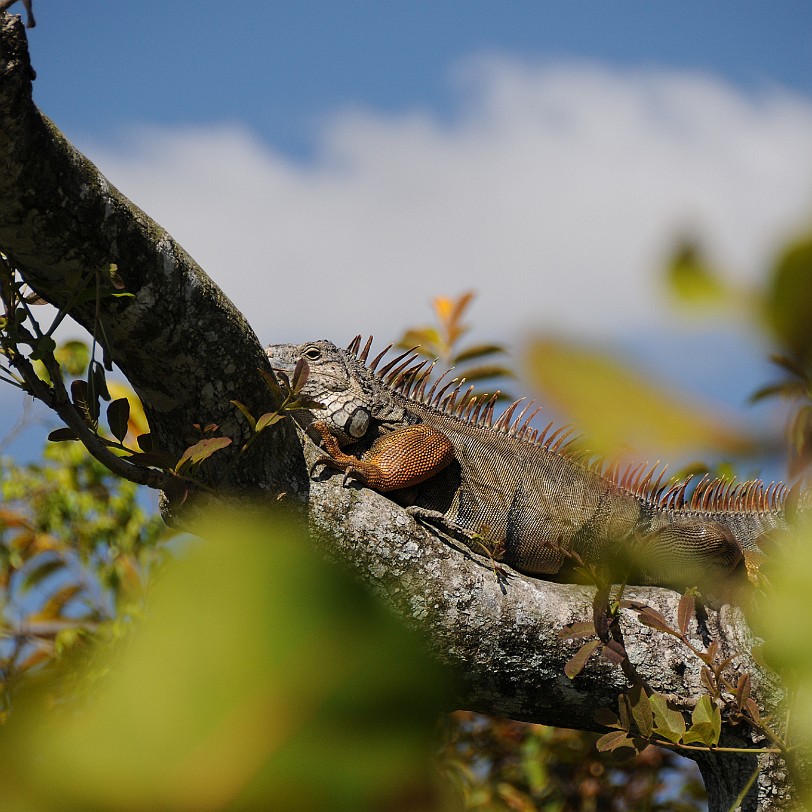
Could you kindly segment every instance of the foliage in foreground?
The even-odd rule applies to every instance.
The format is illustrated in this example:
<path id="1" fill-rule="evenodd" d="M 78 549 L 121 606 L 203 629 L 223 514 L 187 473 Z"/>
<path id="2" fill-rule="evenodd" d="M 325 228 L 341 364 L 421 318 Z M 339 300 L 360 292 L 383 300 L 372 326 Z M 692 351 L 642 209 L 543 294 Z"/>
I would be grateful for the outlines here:
<path id="1" fill-rule="evenodd" d="M 221 514 L 209 523 L 206 540 L 191 542 L 182 559 L 165 569 L 153 590 L 145 618 L 113 655 L 94 660 L 94 667 L 110 669 L 98 697 L 66 701 L 57 709 L 47 707 L 56 685 L 70 664 L 44 675 L 38 688 L 20 692 L 0 743 L 0 805 L 3 809 L 71 810 L 216 809 L 355 810 L 380 809 L 425 810 L 447 808 L 430 762 L 430 742 L 446 689 L 441 671 L 429 661 L 421 645 L 396 619 L 351 578 L 325 562 L 279 516 L 250 522 Z"/>

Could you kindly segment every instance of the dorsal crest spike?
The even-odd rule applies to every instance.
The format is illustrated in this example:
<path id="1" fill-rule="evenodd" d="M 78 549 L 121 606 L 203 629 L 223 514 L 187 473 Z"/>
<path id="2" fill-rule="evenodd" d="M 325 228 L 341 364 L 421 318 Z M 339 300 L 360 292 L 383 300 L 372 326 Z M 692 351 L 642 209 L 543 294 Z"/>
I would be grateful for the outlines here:
<path id="1" fill-rule="evenodd" d="M 432 385 L 427 394 L 423 398 L 423 402 L 427 405 L 431 405 L 434 400 L 435 391 L 444 378 L 451 373 L 452 369 L 450 368 L 444 371 L 436 380 Z"/>
<path id="2" fill-rule="evenodd" d="M 517 436 L 522 436 L 531 431 L 531 424 L 536 415 L 542 410 L 542 406 L 537 406 L 530 414 L 519 427 L 517 431 Z M 534 430 L 535 434 L 538 433 Z"/>
<path id="3" fill-rule="evenodd" d="M 354 337 L 350 342 L 347 347 L 347 351 L 357 356 L 360 347 L 361 335 L 359 334 Z"/>
<path id="4" fill-rule="evenodd" d="M 564 426 L 562 432 L 557 439 L 554 444 L 551 445 L 550 450 L 552 452 L 564 455 L 564 450 L 577 438 L 572 435 L 576 435 L 577 429 L 572 426 Z"/>
<path id="5" fill-rule="evenodd" d="M 393 380 L 392 387 L 398 390 L 406 397 L 410 397 L 412 392 L 422 379 L 421 375 L 421 371 L 429 361 L 425 358 L 424 360 L 409 367 L 400 372 L 398 376 Z"/>
<path id="6" fill-rule="evenodd" d="M 523 402 L 524 398 L 515 401 L 509 405 L 507 409 L 503 412 L 493 425 L 494 430 L 504 431 L 506 432 L 512 418 L 513 414 L 520 404 Z"/>
<path id="7" fill-rule="evenodd" d="M 539 445 L 544 445 L 547 438 L 547 434 L 554 425 L 554 421 L 550 421 L 540 432 L 537 441 Z"/>
<path id="8" fill-rule="evenodd" d="M 456 385 L 443 402 L 441 406 L 441 410 L 447 413 L 453 413 L 457 397 L 459 394 L 465 382 L 465 378 L 458 379 L 460 380 L 455 379 Z"/>
<path id="9" fill-rule="evenodd" d="M 431 375 L 437 362 L 436 360 L 431 362 L 429 366 L 421 373 L 415 387 L 415 398 L 421 402 L 425 402 L 426 396 L 426 388 L 431 377 Z"/>
<path id="10" fill-rule="evenodd" d="M 532 407 L 535 402 L 533 399 L 527 402 L 508 432 L 515 436 L 516 436 L 522 424 L 523 419 L 528 410 Z"/>
<path id="11" fill-rule="evenodd" d="M 454 412 L 456 417 L 463 419 L 464 412 L 467 412 L 474 390 L 474 385 L 470 385 L 459 401 Z"/>
<path id="12" fill-rule="evenodd" d="M 482 424 L 488 427 L 492 427 L 494 410 L 500 394 L 498 389 L 489 399 L 486 404 L 482 414 Z"/>
<path id="13" fill-rule="evenodd" d="M 398 365 L 390 370 L 381 370 L 380 375 L 388 386 L 395 388 L 397 382 L 404 370 L 413 365 L 419 356 L 415 353 L 411 352 L 404 354 L 408 356 Z M 402 354 L 395 362 L 404 356 Z"/>
<path id="14" fill-rule="evenodd" d="M 364 346 L 364 347 L 358 355 L 359 360 L 363 363 L 366 363 L 373 341 L 373 337 L 369 336 Z M 360 345 L 360 335 L 358 338 Z"/>
<path id="15" fill-rule="evenodd" d="M 441 404 L 443 397 L 449 388 L 455 385 L 458 385 L 458 381 L 456 378 L 452 378 L 440 389 L 434 397 L 431 405 L 437 409 L 442 410 Z"/>
<path id="16" fill-rule="evenodd" d="M 376 370 L 378 364 L 389 351 L 393 346 L 393 344 L 388 344 L 373 360 L 369 366 L 369 370 L 374 373 Z"/>
<path id="17" fill-rule="evenodd" d="M 401 353 L 391 360 L 377 372 L 378 377 L 388 383 L 386 379 L 387 374 L 399 363 L 410 356 L 413 356 L 408 362 L 410 363 L 417 356 L 413 353 L 417 347 L 413 347 Z"/>

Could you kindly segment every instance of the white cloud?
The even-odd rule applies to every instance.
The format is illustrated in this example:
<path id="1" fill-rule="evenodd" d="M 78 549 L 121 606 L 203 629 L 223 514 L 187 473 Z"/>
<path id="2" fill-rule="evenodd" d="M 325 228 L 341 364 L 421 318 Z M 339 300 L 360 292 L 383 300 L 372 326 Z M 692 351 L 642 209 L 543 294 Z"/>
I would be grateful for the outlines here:
<path id="1" fill-rule="evenodd" d="M 658 301 L 655 272 L 677 233 L 689 229 L 705 237 L 719 263 L 742 276 L 754 279 L 786 236 L 808 223 L 812 208 L 812 101 L 774 88 L 750 96 L 708 75 L 681 72 L 616 70 L 593 64 L 532 66 L 507 58 L 481 57 L 461 65 L 452 78 L 458 95 L 454 114 L 441 118 L 420 109 L 393 115 L 370 110 L 347 110 L 323 123 L 317 160 L 301 164 L 275 151 L 237 123 L 211 128 L 144 129 L 117 145 L 89 144 L 87 152 L 114 183 L 171 231 L 243 311 L 264 342 L 328 336 L 341 343 L 357 331 L 392 338 L 404 325 L 426 319 L 429 298 L 476 287 L 481 297 L 473 316 L 489 337 L 512 337 L 523 327 L 552 326 L 606 334 L 661 323 L 668 317 Z"/>

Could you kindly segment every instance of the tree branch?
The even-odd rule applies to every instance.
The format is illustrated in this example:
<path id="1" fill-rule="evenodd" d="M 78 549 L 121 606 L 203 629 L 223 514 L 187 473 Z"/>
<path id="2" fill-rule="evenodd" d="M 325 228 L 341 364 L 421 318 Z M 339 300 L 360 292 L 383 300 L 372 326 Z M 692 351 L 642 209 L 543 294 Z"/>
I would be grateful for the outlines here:
<path id="1" fill-rule="evenodd" d="M 228 401 L 238 399 L 257 415 L 274 408 L 258 370 L 268 365 L 253 331 L 218 288 L 170 236 L 105 180 L 92 164 L 75 150 L 31 102 L 31 71 L 23 27 L 17 16 L 0 15 L 0 246 L 11 253 L 30 286 L 58 307 L 68 304 L 86 273 L 101 274 L 114 262 L 132 298 L 101 300 L 98 313 L 112 356 L 143 401 L 152 431 L 165 449 L 178 454 L 194 441 L 193 424 L 215 422 L 233 440 L 235 452 L 248 436 L 245 422 Z M 316 451 L 308 439 L 293 432 L 290 421 L 284 421 L 237 460 L 225 452 L 209 459 L 210 480 L 222 491 L 247 494 L 286 492 L 294 500 L 308 500 L 311 529 L 330 554 L 346 562 L 425 635 L 429 645 L 455 671 L 459 706 L 489 714 L 592 731 L 604 730 L 594 719 L 597 709 L 613 705 L 629 685 L 621 668 L 594 656 L 573 681 L 564 676 L 564 666 L 580 643 L 558 639 L 564 624 L 592 620 L 594 589 L 533 579 L 511 572 L 505 584 L 497 578 L 488 561 L 416 522 L 394 503 L 370 490 L 341 487 L 339 476 L 309 483 L 306 462 Z M 700 679 L 700 661 L 678 640 L 641 624 L 633 610 L 623 609 L 619 618 L 630 664 L 649 685 L 688 711 L 704 691 Z M 751 674 L 754 696 L 769 714 L 780 710 L 784 698 L 779 684 L 750 658 L 752 638 L 740 610 L 709 611 L 708 627 L 721 646 L 721 656 L 737 655 L 732 671 Z M 707 784 L 713 810 L 727 809 L 753 772 L 757 756 L 707 753 L 697 756 Z M 742 808 L 749 810 L 787 809 L 793 792 L 780 758 L 768 754 L 757 757 L 763 771 Z M 633 588 L 625 595 L 653 607 L 676 624 L 678 594 L 663 589 Z M 743 726 L 726 726 L 721 744 L 735 747 L 771 746 Z M 95 302 L 72 305 L 71 316 L 92 331 L 96 320 Z M 262 292 L 272 306 L 273 286 Z M 703 647 L 696 629 L 691 642 Z"/>

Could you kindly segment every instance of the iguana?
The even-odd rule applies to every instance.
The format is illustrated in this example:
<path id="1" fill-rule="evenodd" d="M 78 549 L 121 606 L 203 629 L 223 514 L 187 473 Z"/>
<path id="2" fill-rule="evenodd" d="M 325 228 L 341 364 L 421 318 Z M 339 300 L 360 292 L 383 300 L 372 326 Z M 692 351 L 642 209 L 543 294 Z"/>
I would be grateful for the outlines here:
<path id="1" fill-rule="evenodd" d="M 663 486 L 664 469 L 639 466 L 624 471 L 589 459 L 562 430 L 532 428 L 528 405 L 514 418 L 519 401 L 495 417 L 496 397 L 478 397 L 455 381 L 430 385 L 431 367 L 410 351 L 377 368 L 388 348 L 367 365 L 371 339 L 362 349 L 359 336 L 345 350 L 324 339 L 299 345 L 270 345 L 266 350 L 272 368 L 290 375 L 301 358 L 309 365 L 309 375 L 300 394 L 321 405 L 302 414 L 310 435 L 321 442 L 327 453 L 315 463 L 345 472 L 345 482 L 351 478 L 410 505 L 410 509 L 499 550 L 502 563 L 531 576 L 555 576 L 573 559 L 617 572 L 616 562 L 633 563 L 632 577 L 639 583 L 672 586 L 700 585 L 745 570 L 754 579 L 766 535 L 787 525 L 787 515 L 798 498 L 787 486 L 753 481 L 736 484 L 716 479 L 702 479 L 687 498 L 690 479 Z M 358 457 L 344 451 L 358 449 Z"/>

